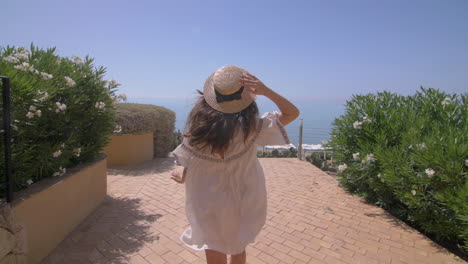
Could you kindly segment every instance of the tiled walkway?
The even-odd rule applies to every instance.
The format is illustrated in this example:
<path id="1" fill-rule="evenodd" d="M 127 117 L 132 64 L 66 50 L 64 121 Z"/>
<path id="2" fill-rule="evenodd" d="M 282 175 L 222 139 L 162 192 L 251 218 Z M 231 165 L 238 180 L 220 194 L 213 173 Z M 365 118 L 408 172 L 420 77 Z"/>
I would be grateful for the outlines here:
<path id="1" fill-rule="evenodd" d="M 269 202 L 268 219 L 263 231 L 258 235 L 256 243 L 247 247 L 247 263 L 253 263 L 393 263 L 466 263 L 434 243 L 426 237 L 390 215 L 376 206 L 365 204 L 361 198 L 347 194 L 337 183 L 334 177 L 323 172 L 309 163 L 295 159 L 261 159 L 266 175 Z M 104 203 L 72 233 L 45 259 L 42 263 L 81 263 L 205 263 L 204 252 L 193 251 L 180 243 L 179 236 L 187 226 L 184 208 L 184 187 L 169 179 L 173 164 L 171 159 L 157 159 L 133 168 L 108 170 L 108 196 Z"/>

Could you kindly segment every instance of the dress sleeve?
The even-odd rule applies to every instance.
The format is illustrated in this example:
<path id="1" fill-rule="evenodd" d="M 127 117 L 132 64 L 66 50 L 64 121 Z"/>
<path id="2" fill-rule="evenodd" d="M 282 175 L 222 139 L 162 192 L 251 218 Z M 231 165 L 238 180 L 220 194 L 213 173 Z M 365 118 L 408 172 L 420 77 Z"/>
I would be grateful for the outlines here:
<path id="1" fill-rule="evenodd" d="M 256 144 L 261 146 L 268 145 L 284 145 L 291 144 L 287 133 L 283 125 L 279 119 L 279 112 L 275 111 L 273 112 L 266 112 L 260 119 L 260 131 L 256 140 Z"/>
<path id="2" fill-rule="evenodd" d="M 182 166 L 186 168 L 190 167 L 191 162 L 193 158 L 193 156 L 187 149 L 185 145 L 186 144 L 185 140 L 171 152 L 172 155 L 175 159 L 174 163 L 179 166 Z"/>

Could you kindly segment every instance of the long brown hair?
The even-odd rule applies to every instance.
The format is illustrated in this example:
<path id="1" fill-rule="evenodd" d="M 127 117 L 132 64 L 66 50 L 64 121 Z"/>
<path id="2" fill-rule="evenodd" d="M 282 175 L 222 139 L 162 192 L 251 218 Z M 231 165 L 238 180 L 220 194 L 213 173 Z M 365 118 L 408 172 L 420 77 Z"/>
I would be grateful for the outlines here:
<path id="1" fill-rule="evenodd" d="M 257 105 L 254 101 L 245 109 L 238 113 L 229 114 L 220 112 L 212 108 L 205 100 L 202 92 L 198 90 L 200 95 L 189 115 L 187 122 L 184 136 L 189 137 L 189 144 L 198 149 L 203 149 L 208 148 L 213 154 L 226 150 L 238 129 L 242 129 L 244 136 L 244 144 L 249 136 L 254 134 L 257 129 L 257 125 L 256 120 L 259 114 Z"/>

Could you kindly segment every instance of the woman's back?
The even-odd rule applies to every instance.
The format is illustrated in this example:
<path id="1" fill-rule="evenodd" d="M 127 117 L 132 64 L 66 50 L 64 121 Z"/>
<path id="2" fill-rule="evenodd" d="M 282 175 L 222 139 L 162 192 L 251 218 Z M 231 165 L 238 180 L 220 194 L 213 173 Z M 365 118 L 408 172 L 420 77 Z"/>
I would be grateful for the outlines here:
<path id="1" fill-rule="evenodd" d="M 191 227 L 185 231 L 181 238 L 184 243 L 195 249 L 212 249 L 231 254 L 238 254 L 242 252 L 247 244 L 253 241 L 265 223 L 266 215 L 266 190 L 263 170 L 256 156 L 258 145 L 271 144 L 289 144 L 289 140 L 282 125 L 278 120 L 278 113 L 266 113 L 262 118 L 258 118 L 256 133 L 251 135 L 244 143 L 244 135 L 241 129 L 237 130 L 231 142 L 224 152 L 224 158 L 208 149 L 198 149 L 190 146 L 188 137 L 185 138 L 181 145 L 174 150 L 173 154 L 178 164 L 187 168 L 186 183 L 186 211 Z"/>
<path id="2" fill-rule="evenodd" d="M 186 132 L 183 142 L 173 152 L 177 164 L 184 167 L 182 175 L 174 172 L 171 177 L 179 183 L 186 183 L 186 214 L 191 226 L 181 235 L 181 240 L 188 246 L 196 250 L 206 250 L 207 263 L 226 263 L 226 254 L 232 254 L 232 263 L 245 263 L 245 249 L 249 243 L 253 242 L 265 223 L 267 206 L 265 179 L 262 168 L 256 156 L 258 145 L 281 145 L 290 143 L 283 125 L 289 123 L 297 117 L 300 112 L 291 103 L 267 87 L 254 76 L 235 66 L 225 66 L 210 75 L 205 83 L 201 98 L 196 103 L 189 116 Z M 255 95 L 263 95 L 275 102 L 282 112 L 269 112 L 259 118 L 255 99 Z"/>

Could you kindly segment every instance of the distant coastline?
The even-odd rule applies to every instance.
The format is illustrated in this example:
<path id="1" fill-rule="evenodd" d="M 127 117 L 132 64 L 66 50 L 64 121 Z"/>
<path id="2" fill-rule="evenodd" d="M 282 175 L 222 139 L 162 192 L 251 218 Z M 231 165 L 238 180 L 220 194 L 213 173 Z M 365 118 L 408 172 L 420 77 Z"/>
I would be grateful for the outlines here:
<path id="1" fill-rule="evenodd" d="M 303 144 L 322 144 L 322 140 L 328 140 L 332 127 L 332 122 L 344 113 L 344 103 L 336 102 L 324 102 L 318 101 L 316 102 L 294 102 L 301 111 L 300 117 L 290 124 L 285 127 L 290 139 L 291 143 L 297 146 L 299 141 L 299 133 L 300 119 L 304 119 Z M 188 98 L 184 99 L 162 98 L 129 98 L 128 103 L 138 103 L 159 105 L 174 111 L 176 115 L 175 129 L 184 130 L 185 122 L 193 103 L 193 99 Z M 266 112 L 273 111 L 278 111 L 278 108 L 272 103 L 266 100 L 257 100 L 258 107 L 261 115 Z"/>

